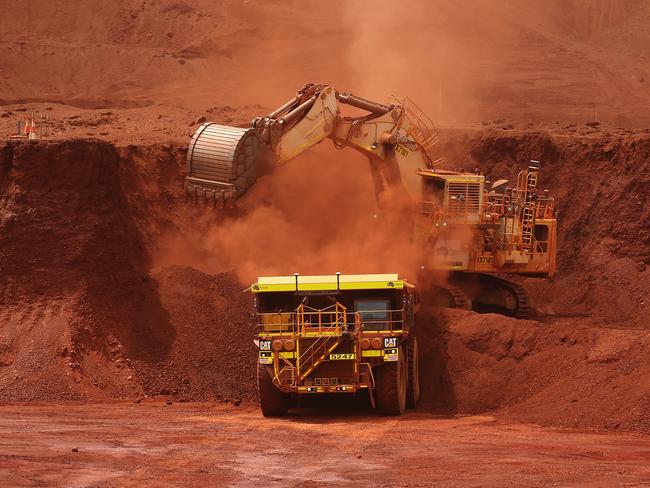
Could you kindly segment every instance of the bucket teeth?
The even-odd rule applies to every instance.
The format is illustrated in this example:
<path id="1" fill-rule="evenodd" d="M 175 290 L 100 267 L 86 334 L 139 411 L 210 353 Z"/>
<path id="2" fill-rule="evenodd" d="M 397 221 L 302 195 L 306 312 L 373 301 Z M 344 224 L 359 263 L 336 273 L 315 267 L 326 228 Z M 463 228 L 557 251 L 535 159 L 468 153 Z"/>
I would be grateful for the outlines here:
<path id="1" fill-rule="evenodd" d="M 210 206 L 215 209 L 221 209 L 234 207 L 236 192 L 234 188 L 221 189 L 207 188 L 196 185 L 186 180 L 185 185 L 185 191 L 188 196 L 192 198 L 195 203 L 201 202 L 206 206 Z"/>

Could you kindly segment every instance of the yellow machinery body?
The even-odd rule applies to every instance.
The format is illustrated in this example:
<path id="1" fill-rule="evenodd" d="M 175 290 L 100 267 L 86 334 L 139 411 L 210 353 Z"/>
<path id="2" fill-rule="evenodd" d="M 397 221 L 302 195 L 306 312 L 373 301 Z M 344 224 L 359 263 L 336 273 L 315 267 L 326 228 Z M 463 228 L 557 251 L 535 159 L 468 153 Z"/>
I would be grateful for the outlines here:
<path id="1" fill-rule="evenodd" d="M 553 199 L 537 189 L 539 166 L 534 160 L 527 170 L 520 172 L 516 186 L 508 187 L 505 180 L 498 181 L 489 192 L 484 175 L 428 170 L 417 170 L 422 179 L 422 192 L 421 209 L 416 221 L 417 237 L 427 254 L 427 264 L 431 269 L 462 272 L 503 273 L 549 277 L 556 273 L 556 218 Z"/>
<path id="2" fill-rule="evenodd" d="M 259 345 L 259 363 L 273 366 L 273 383 L 282 391 L 296 393 L 351 393 L 361 389 L 374 388 L 371 369 L 375 364 L 396 360 L 398 346 L 412 329 L 416 303 L 414 287 L 394 274 L 364 275 L 285 276 L 261 277 L 250 288 L 255 298 Z"/>
<path id="3" fill-rule="evenodd" d="M 261 407 L 266 416 L 285 413 L 289 398 L 305 395 L 366 392 L 374 407 L 376 396 L 378 408 L 386 413 L 401 414 L 407 406 L 414 406 L 419 395 L 419 380 L 416 339 L 413 335 L 414 318 L 419 302 L 415 287 L 394 274 L 337 275 L 311 276 L 284 276 L 260 277 L 249 289 L 255 297 L 258 353 L 258 376 Z"/>

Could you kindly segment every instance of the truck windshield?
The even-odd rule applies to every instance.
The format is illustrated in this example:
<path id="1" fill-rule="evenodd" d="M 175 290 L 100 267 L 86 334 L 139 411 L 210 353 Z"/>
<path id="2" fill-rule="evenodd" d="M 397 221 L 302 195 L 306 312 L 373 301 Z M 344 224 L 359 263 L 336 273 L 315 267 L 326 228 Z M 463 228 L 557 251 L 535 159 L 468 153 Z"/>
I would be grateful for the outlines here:
<path id="1" fill-rule="evenodd" d="M 364 329 L 369 330 L 380 330 L 389 328 L 389 320 L 390 300 L 386 299 L 364 299 L 362 300 L 355 300 L 355 311 L 360 313 L 361 319 L 364 325 Z"/>

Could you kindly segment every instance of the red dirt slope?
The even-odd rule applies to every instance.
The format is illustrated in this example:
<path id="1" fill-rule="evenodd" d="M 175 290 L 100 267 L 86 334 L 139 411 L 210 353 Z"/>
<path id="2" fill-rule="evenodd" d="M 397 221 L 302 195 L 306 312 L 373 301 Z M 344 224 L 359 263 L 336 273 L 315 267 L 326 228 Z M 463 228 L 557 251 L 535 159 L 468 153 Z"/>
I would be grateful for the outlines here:
<path id="1" fill-rule="evenodd" d="M 173 147 L 123 148 L 93 140 L 73 140 L 60 143 L 28 143 L 3 146 L 0 214 L 2 275 L 0 349 L 0 398 L 18 400 L 58 398 L 111 398 L 163 393 L 195 399 L 221 397 L 233 399 L 253 397 L 250 389 L 253 359 L 241 362 L 241 358 L 254 353 L 247 311 L 251 300 L 227 273 L 210 278 L 197 271 L 173 268 L 150 273 L 150 252 L 178 209 L 182 187 L 179 168 L 184 153 Z"/>
<path id="2" fill-rule="evenodd" d="M 81 107 L 126 108 L 161 104 L 198 111 L 213 105 L 256 103 L 276 107 L 307 81 L 326 82 L 366 97 L 382 99 L 390 95 L 411 96 L 438 122 L 453 123 L 500 117 L 528 121 L 601 121 L 641 127 L 650 120 L 645 104 L 650 95 L 649 30 L 650 6 L 640 0 L 604 0 L 589 3 L 580 0 L 510 1 L 495 7 L 492 0 L 408 0 L 401 5 L 406 16 L 396 13 L 394 2 L 331 0 L 327 2 L 208 0 L 123 0 L 118 2 L 33 0 L 20 5 L 8 5 L 0 18 L 0 103 L 55 101 Z"/>
<path id="3" fill-rule="evenodd" d="M 561 319 L 546 323 L 529 320 L 519 320 L 492 314 L 481 315 L 458 310 L 439 310 L 420 317 L 417 334 L 423 344 L 422 364 L 425 377 L 421 408 L 443 413 L 457 412 L 472 413 L 495 411 L 505 418 L 571 427 L 633 430 L 650 433 L 650 331 L 630 329 L 622 327 L 612 328 L 598 327 L 586 320 Z"/>

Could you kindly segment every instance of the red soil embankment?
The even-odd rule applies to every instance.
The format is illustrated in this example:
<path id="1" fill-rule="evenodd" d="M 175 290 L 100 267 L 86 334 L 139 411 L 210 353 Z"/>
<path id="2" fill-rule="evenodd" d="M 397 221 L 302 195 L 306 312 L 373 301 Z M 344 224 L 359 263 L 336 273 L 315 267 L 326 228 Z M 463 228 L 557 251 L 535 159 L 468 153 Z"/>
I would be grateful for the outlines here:
<path id="1" fill-rule="evenodd" d="M 229 348 L 239 328 L 248 325 L 240 319 L 224 320 L 222 313 L 245 308 L 240 286 L 227 274 L 211 277 L 189 270 L 166 270 L 151 272 L 150 252 L 166 227 L 172 224 L 183 191 L 178 167 L 184 151 L 170 146 L 118 148 L 102 141 L 73 140 L 60 143 L 29 143 L 4 146 L 3 151 L 2 196 L 0 210 L 2 273 L 0 348 L 0 398 L 18 400 L 68 398 L 101 398 L 130 397 L 148 393 L 186 394 L 188 398 L 219 396 L 221 383 L 230 381 L 222 371 L 230 370 L 228 378 L 238 378 L 237 369 L 248 371 L 238 361 L 247 348 L 239 344 Z M 237 368 L 218 364 L 223 357 L 237 358 Z M 247 389 L 235 386 L 228 397 L 245 396 Z M 251 337 L 250 329 L 242 334 Z M 177 304 L 185 299 L 184 308 Z"/>

